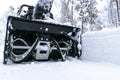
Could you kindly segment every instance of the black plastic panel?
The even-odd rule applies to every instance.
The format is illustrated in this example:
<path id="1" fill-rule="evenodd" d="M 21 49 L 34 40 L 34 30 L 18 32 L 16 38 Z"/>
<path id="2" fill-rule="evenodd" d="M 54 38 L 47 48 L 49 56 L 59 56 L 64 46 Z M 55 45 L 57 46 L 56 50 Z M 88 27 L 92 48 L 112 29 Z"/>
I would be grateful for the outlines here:
<path id="1" fill-rule="evenodd" d="M 48 33 L 55 34 L 66 35 L 70 32 L 74 32 L 72 31 L 76 28 L 75 27 L 63 25 L 50 23 L 39 21 L 30 20 L 26 19 L 20 18 L 9 16 L 8 21 L 11 20 L 11 23 L 14 30 L 17 30 L 30 31 L 44 33 Z"/>

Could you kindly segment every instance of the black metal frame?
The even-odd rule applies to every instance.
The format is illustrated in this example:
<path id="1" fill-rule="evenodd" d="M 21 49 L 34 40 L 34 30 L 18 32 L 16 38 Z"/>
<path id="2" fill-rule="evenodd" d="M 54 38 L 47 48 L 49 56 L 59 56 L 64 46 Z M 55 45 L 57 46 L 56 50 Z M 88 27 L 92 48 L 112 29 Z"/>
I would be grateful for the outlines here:
<path id="1" fill-rule="evenodd" d="M 61 41 L 66 42 L 68 42 L 69 45 L 72 40 L 72 44 L 70 49 L 69 50 L 67 55 L 74 57 L 76 57 L 77 55 L 78 59 L 81 55 L 80 53 L 79 55 L 79 50 L 77 46 L 79 42 L 76 41 L 78 40 L 74 40 L 73 37 L 76 37 L 80 30 L 80 28 L 78 28 L 71 26 L 64 25 L 51 23 L 43 21 L 39 21 L 33 20 L 31 19 L 43 19 L 44 21 L 44 16 L 42 14 L 46 12 L 43 7 L 45 6 L 38 6 L 38 3 L 35 8 L 35 12 L 33 13 L 34 6 L 25 5 L 25 4 L 21 6 L 18 12 L 18 16 L 20 16 L 20 17 L 9 16 L 7 22 L 6 35 L 5 39 L 4 54 L 4 59 L 3 63 L 6 64 L 8 60 L 9 58 L 10 60 L 10 55 L 12 51 L 10 44 L 11 40 L 10 36 L 13 35 L 17 38 L 19 38 L 20 35 L 20 38 L 25 40 L 29 44 L 27 45 L 32 46 L 32 48 L 30 52 L 31 53 L 34 49 L 36 45 L 34 45 L 34 43 L 37 44 L 39 40 L 40 42 L 42 38 L 43 41 L 46 41 L 46 38 L 51 44 L 52 45 L 56 45 L 57 51 L 55 50 L 52 51 L 49 56 L 51 58 L 57 59 L 61 57 L 63 62 L 65 60 L 63 56 L 64 52 L 60 49 L 60 45 L 57 43 Z M 22 16 L 20 14 L 23 7 L 28 7 L 28 10 L 25 16 Z M 30 57 L 30 54 L 23 59 L 24 60 L 16 61 L 12 61 L 16 63 L 18 63 L 27 60 L 28 57 Z M 50 12 L 52 5 L 53 1 L 51 4 L 50 2 L 50 10 L 46 13 L 49 13 L 51 15 L 50 18 L 53 18 L 53 16 Z M 57 52 L 59 54 L 54 54 Z M 39 10 L 36 9 L 40 8 L 39 9 Z M 40 10 L 40 14 L 39 12 Z M 32 17 L 33 16 L 35 17 Z"/>
<path id="2" fill-rule="evenodd" d="M 7 24 L 6 35 L 5 42 L 4 55 L 4 59 L 3 63 L 6 64 L 8 59 L 11 57 L 9 55 L 11 51 L 10 42 L 10 35 L 15 34 L 15 35 L 19 35 L 24 36 L 21 38 L 23 38 L 31 44 L 29 45 L 32 45 L 36 38 L 42 36 L 40 35 L 44 36 L 43 38 L 47 38 L 48 35 L 50 40 L 50 41 L 59 42 L 61 40 L 66 41 L 66 42 L 71 40 L 73 44 L 71 50 L 70 48 L 69 53 L 68 55 L 73 57 L 77 56 L 79 58 L 80 56 L 78 52 L 78 46 L 77 48 L 78 42 L 72 39 L 71 36 L 76 36 L 77 32 L 78 33 L 80 29 L 75 27 L 63 25 L 58 24 L 50 23 L 39 21 L 35 21 L 22 18 L 15 17 L 11 16 L 9 16 L 8 19 Z M 61 55 L 62 54 L 59 48 L 59 45 L 57 45 L 58 51 Z M 67 35 L 70 33 L 74 34 L 70 36 L 71 35 Z M 78 31 L 76 31 L 77 29 Z M 44 40 L 46 39 L 42 39 Z M 56 42 L 55 44 L 57 44 Z"/>

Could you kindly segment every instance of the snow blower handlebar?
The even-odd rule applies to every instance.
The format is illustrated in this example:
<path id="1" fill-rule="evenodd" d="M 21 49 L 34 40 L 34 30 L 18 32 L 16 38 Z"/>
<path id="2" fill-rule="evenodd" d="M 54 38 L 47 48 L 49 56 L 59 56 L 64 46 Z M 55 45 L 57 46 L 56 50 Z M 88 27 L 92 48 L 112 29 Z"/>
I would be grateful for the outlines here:
<path id="1" fill-rule="evenodd" d="M 18 16 L 25 18 L 32 19 L 32 16 L 34 7 L 29 5 L 24 4 L 24 5 L 21 6 L 17 13 L 17 17 Z M 27 11 L 23 10 L 24 7 L 26 7 L 28 10 Z M 25 13 L 25 15 L 21 15 L 22 11 L 22 9 L 24 13 Z"/>

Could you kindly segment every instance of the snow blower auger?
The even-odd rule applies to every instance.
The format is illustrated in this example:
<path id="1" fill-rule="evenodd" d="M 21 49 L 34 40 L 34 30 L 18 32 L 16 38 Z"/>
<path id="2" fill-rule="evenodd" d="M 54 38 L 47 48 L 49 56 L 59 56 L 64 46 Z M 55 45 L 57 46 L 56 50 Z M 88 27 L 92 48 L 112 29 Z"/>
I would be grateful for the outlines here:
<path id="1" fill-rule="evenodd" d="M 77 57 L 79 58 L 80 56 L 79 50 L 77 46 L 78 46 L 78 41 L 73 38 L 75 37 L 79 37 L 78 34 L 80 31 L 80 29 L 75 27 L 64 25 L 46 22 L 44 21 L 46 18 L 46 14 L 48 18 L 53 18 L 52 12 L 51 14 L 50 11 L 52 4 L 52 0 L 45 0 L 47 1 L 40 0 L 35 7 L 27 5 L 22 5 L 18 11 L 18 15 L 17 17 L 11 16 L 8 17 L 7 24 L 6 34 L 4 52 L 4 59 L 3 63 L 6 64 L 10 60 L 15 63 L 17 63 L 34 60 L 36 61 L 43 60 L 60 60 L 65 61 L 67 55 L 68 56 Z M 22 10 L 24 9 L 22 8 L 27 7 L 27 11 Z M 23 16 L 22 12 L 26 12 L 25 13 Z M 41 20 L 38 20 L 39 19 Z"/>

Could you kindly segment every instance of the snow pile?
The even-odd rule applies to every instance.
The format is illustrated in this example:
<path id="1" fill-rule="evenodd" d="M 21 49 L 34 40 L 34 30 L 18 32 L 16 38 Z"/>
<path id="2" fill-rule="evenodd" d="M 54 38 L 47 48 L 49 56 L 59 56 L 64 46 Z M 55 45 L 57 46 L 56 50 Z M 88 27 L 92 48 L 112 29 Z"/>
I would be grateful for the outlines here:
<path id="1" fill-rule="evenodd" d="M 65 62 L 36 62 L 33 64 L 20 64 L 6 65 L 2 65 L 4 64 L 0 63 L 0 79 L 3 80 L 32 80 L 36 79 L 49 80 L 90 80 L 88 79 L 93 80 L 120 80 L 119 74 L 120 72 L 120 67 L 117 65 L 109 64 L 105 63 L 101 63 L 87 62 L 75 60 L 69 61 L 69 60 Z"/>
<path id="2" fill-rule="evenodd" d="M 92 61 L 108 62 L 120 64 L 120 28 L 115 28 L 117 29 L 105 29 L 99 32 L 95 31 L 96 32 L 88 32 L 83 35 L 83 40 L 82 38 L 83 44 L 83 53 L 82 58 L 83 60 Z"/>

